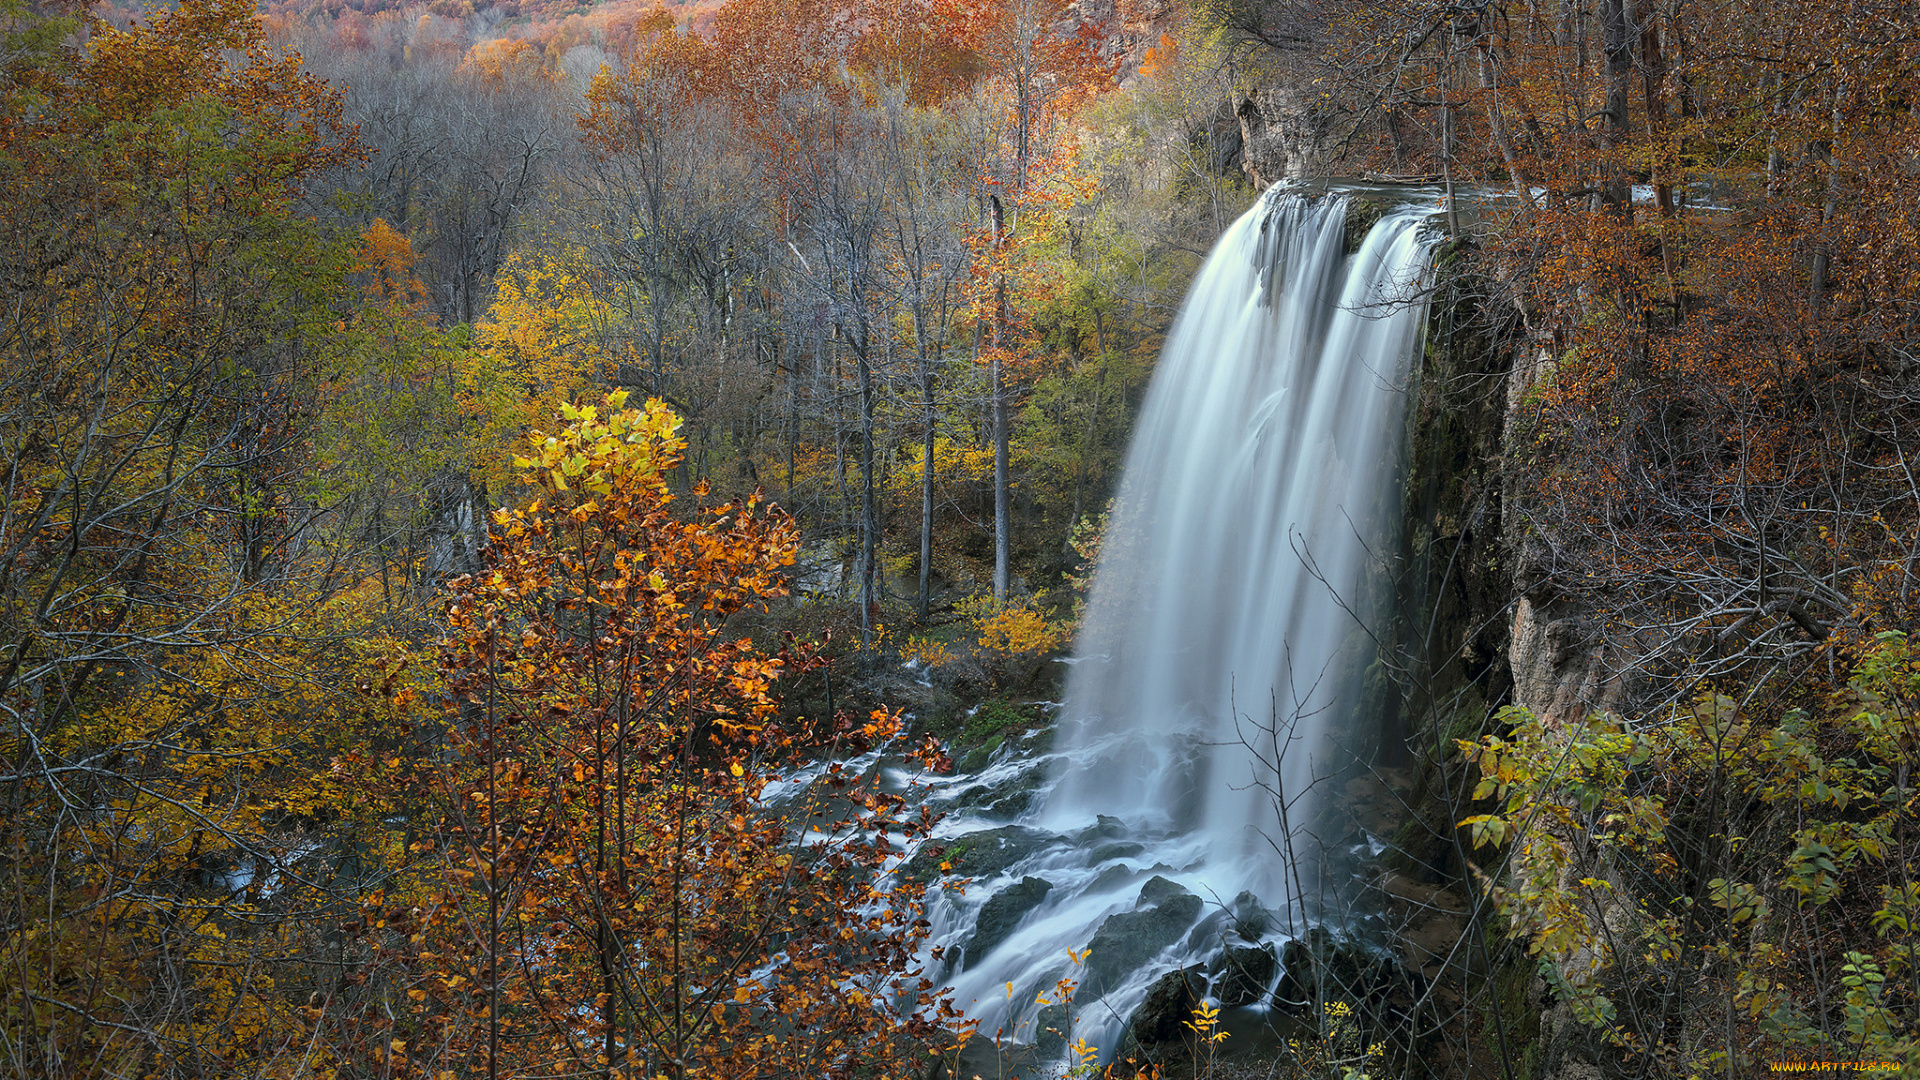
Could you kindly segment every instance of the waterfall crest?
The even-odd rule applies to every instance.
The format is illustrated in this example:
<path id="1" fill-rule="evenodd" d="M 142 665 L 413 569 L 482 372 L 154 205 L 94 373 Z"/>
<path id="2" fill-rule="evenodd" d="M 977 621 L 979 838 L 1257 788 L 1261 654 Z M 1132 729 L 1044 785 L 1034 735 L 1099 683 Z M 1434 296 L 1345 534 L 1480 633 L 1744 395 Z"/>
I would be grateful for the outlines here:
<path id="1" fill-rule="evenodd" d="M 1398 484 L 1410 369 L 1425 326 L 1425 287 L 1433 244 L 1429 207 L 1389 210 L 1350 254 L 1346 198 L 1272 189 L 1223 236 L 1199 273 L 1166 344 L 1129 451 L 1061 713 L 1055 780 L 1028 823 L 1062 839 L 1008 869 L 1005 877 L 1042 876 L 1053 886 L 1020 926 L 953 979 L 957 1001 L 982 1019 L 982 1033 L 1038 1031 L 1032 993 L 1063 973 L 1083 981 L 1074 1033 L 1110 1050 L 1150 979 L 1219 947 L 1227 920 L 1254 941 L 1237 909 L 1265 905 L 1268 940 L 1298 932 L 1297 873 L 1286 842 L 1307 824 L 1312 781 L 1329 770 L 1328 746 L 1356 726 L 1363 672 L 1374 659 L 1382 563 L 1398 541 Z M 948 942 L 966 941 L 979 900 L 945 917 Z M 1064 965 L 1064 949 L 1093 945 L 1098 954 L 1082 971 Z M 1200 899 L 1175 911 L 1158 877 Z M 1188 916 L 1169 931 L 1138 913 L 1148 910 Z M 1115 928 L 1126 917 L 1159 936 L 1121 938 Z M 1128 971 L 1108 970 L 1128 951 L 1152 956 Z M 999 880 L 977 883 L 970 895 L 991 896 Z"/>

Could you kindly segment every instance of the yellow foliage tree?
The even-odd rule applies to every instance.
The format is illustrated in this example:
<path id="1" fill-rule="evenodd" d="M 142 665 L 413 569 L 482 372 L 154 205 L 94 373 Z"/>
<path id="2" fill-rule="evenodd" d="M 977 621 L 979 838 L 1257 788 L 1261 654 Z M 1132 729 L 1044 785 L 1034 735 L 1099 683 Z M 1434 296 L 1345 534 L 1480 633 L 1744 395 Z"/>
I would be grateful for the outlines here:
<path id="1" fill-rule="evenodd" d="M 766 795 L 800 751 L 860 748 L 898 733 L 896 714 L 805 729 L 779 724 L 770 691 L 777 675 L 818 662 L 794 651 L 767 657 L 730 629 L 730 616 L 784 590 L 778 571 L 793 561 L 799 534 L 787 516 L 758 502 L 707 506 L 703 484 L 679 513 L 664 478 L 680 461 L 679 419 L 658 400 L 630 410 L 617 392 L 605 408 L 563 406 L 564 429 L 534 436 L 514 467 L 536 495 L 524 509 L 500 513 L 484 570 L 455 584 L 438 666 L 445 681 L 441 752 L 385 774 L 419 813 L 418 863 L 396 877 L 370 926 L 385 960 L 377 977 L 404 1014 L 384 1024 L 368 995 L 369 1044 L 397 1071 L 488 1076 L 577 1073 L 655 1078 L 906 1077 L 924 1068 L 921 1045 L 950 1015 L 915 959 L 927 930 L 917 886 L 885 883 L 877 872 L 898 850 L 887 837 L 902 803 L 831 766 L 821 781 L 828 800 L 771 808 Z"/>
<path id="2" fill-rule="evenodd" d="M 607 385 L 615 374 L 603 350 L 610 312 L 588 283 L 584 253 L 563 248 L 541 252 L 517 251 L 510 255 L 496 282 L 496 294 L 485 319 L 474 328 L 474 346 L 460 380 L 461 405 L 475 427 L 475 458 L 490 490 L 506 491 L 515 480 L 501 467 L 530 428 L 591 387 Z"/>

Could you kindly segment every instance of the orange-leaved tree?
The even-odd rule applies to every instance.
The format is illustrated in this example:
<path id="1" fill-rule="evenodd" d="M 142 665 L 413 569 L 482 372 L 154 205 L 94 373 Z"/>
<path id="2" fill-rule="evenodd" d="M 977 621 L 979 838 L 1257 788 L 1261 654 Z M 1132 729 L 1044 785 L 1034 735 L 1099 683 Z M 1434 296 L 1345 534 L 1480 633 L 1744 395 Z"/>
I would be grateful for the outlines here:
<path id="1" fill-rule="evenodd" d="M 602 408 L 565 406 L 565 430 L 533 437 L 531 455 L 515 462 L 537 495 L 524 509 L 498 514 L 483 570 L 454 584 L 440 658 L 447 709 L 435 752 L 397 770 L 417 805 L 413 867 L 396 877 L 373 924 L 386 964 L 374 968 L 412 1008 L 374 1042 L 387 1068 L 491 1076 L 578 1074 L 644 1077 L 907 1076 L 948 1011 L 914 963 L 927 928 L 915 886 L 887 886 L 877 872 L 896 847 L 887 830 L 917 832 L 925 823 L 902 822 L 900 800 L 859 786 L 839 765 L 827 764 L 815 788 L 835 809 L 803 799 L 769 807 L 769 787 L 800 750 L 851 751 L 893 736 L 899 721 L 885 711 L 827 733 L 778 722 L 770 687 L 781 672 L 817 662 L 791 650 L 765 656 L 731 624 L 731 616 L 783 591 L 779 570 L 793 561 L 799 534 L 785 514 L 760 502 L 707 506 L 703 484 L 679 514 L 665 479 L 682 452 L 678 418 L 658 400 L 636 411 L 616 392 Z"/>

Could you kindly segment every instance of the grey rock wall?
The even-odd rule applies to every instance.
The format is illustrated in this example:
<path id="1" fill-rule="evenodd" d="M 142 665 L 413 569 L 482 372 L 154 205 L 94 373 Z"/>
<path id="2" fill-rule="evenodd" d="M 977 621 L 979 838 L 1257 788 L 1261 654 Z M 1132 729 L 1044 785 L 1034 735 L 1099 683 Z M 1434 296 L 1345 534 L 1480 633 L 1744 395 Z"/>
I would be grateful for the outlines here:
<path id="1" fill-rule="evenodd" d="M 1285 85 L 1260 88 L 1241 100 L 1236 110 L 1240 122 L 1243 148 L 1243 167 L 1257 191 L 1279 181 L 1304 179 L 1321 171 L 1325 163 L 1323 123 L 1313 110 L 1309 93 Z"/>

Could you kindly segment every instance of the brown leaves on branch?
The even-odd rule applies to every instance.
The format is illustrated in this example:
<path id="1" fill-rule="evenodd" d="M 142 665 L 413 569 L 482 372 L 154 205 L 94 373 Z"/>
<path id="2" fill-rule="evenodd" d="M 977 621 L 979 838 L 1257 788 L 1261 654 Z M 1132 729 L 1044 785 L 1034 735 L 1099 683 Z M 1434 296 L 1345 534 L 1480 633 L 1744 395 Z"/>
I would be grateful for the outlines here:
<path id="1" fill-rule="evenodd" d="M 1479 185 L 1487 261 L 1549 359 L 1532 371 L 1529 459 L 1539 484 L 1540 574 L 1629 629 L 1631 666 L 1691 678 L 1733 675 L 1750 663 L 1801 665 L 1828 645 L 1852 654 L 1878 632 L 1913 622 L 1920 510 L 1906 473 L 1917 417 L 1912 389 L 1920 207 L 1908 169 L 1920 150 L 1920 121 L 1908 105 L 1920 90 L 1912 11 L 1883 3 L 1838 7 L 1799 1 L 1683 8 L 1633 0 L 1599 0 L 1548 19 L 1516 10 L 1398 3 L 1353 4 L 1333 23 L 1325 109 L 1350 152 L 1374 168 L 1448 176 L 1456 186 Z"/>

